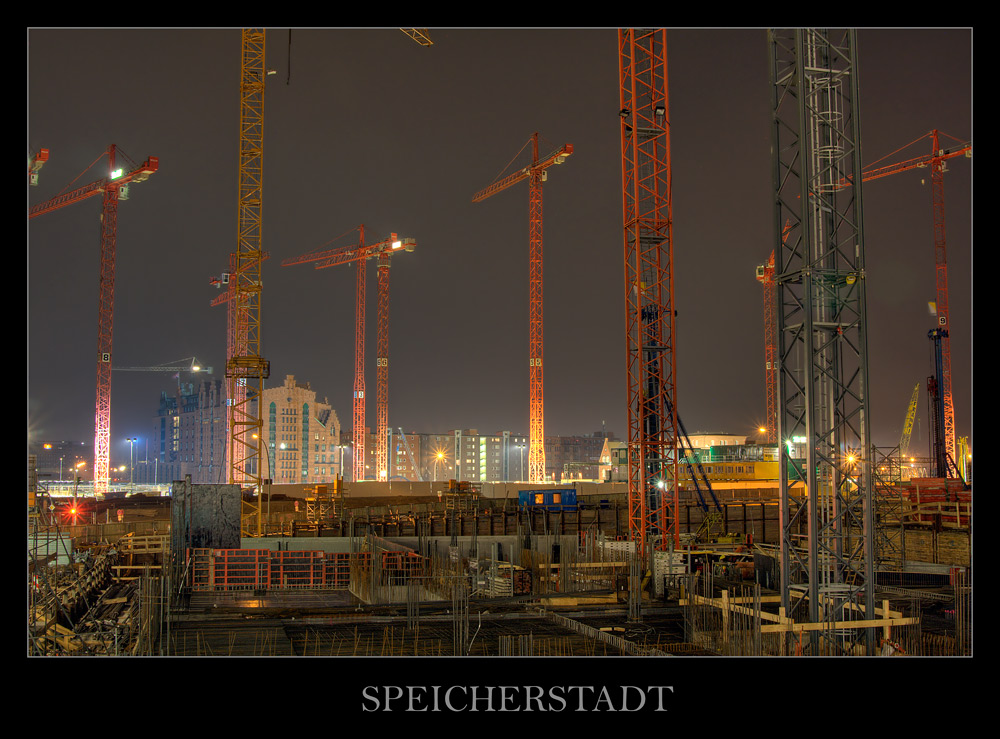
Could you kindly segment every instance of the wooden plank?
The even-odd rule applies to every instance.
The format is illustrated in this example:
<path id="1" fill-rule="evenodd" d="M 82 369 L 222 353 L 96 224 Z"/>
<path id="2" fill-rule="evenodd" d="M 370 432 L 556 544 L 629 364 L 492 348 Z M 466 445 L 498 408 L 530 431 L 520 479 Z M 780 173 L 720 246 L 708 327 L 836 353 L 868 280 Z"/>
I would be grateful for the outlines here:
<path id="1" fill-rule="evenodd" d="M 762 633 L 813 631 L 821 631 L 829 629 L 848 629 L 878 627 L 886 627 L 912 625 L 919 623 L 919 618 L 915 617 L 910 618 L 888 619 L 868 619 L 849 621 L 839 621 L 831 623 L 824 622 L 808 623 L 798 623 L 792 622 L 780 624 L 762 625 L 761 629 Z"/>

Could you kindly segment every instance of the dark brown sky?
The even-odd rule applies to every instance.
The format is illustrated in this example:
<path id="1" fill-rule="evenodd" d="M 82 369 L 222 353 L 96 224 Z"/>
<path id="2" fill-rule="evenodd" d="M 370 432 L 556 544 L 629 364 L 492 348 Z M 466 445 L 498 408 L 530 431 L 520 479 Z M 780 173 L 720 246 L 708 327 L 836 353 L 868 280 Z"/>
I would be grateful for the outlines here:
<path id="1" fill-rule="evenodd" d="M 432 30 L 434 47 L 421 48 L 398 30 L 300 29 L 268 30 L 267 65 L 275 69 L 265 96 L 263 246 L 272 255 L 264 268 L 262 345 L 276 385 L 289 373 L 327 397 L 349 430 L 353 369 L 354 268 L 280 267 L 280 260 L 310 251 L 364 222 L 368 234 L 413 236 L 418 248 L 393 262 L 390 331 L 390 426 L 421 433 L 473 427 L 483 432 L 527 432 L 527 275 L 528 195 L 526 183 L 473 205 L 471 195 L 491 182 L 536 130 L 549 150 L 572 142 L 575 155 L 551 171 L 544 189 L 546 428 L 548 434 L 626 433 L 622 222 L 616 30 Z M 27 31 L 27 148 L 49 148 L 51 158 L 26 198 L 30 205 L 56 195 L 113 143 L 137 162 L 158 155 L 161 168 L 120 206 L 113 359 L 117 366 L 153 365 L 193 356 L 221 372 L 225 359 L 225 310 L 208 306 L 217 293 L 209 284 L 235 248 L 240 44 L 239 30 L 33 29 Z M 773 248 L 767 55 L 764 29 L 668 31 L 677 323 L 678 407 L 689 431 L 751 432 L 765 414 L 761 291 L 753 270 Z M 32 439 L 93 439 L 100 203 L 96 198 L 33 220 L 27 230 L 28 422 Z M 879 446 L 897 444 L 912 387 L 931 374 L 928 301 L 935 299 L 931 191 L 913 171 L 864 185 L 873 436 Z M 935 129 L 971 141 L 971 30 L 860 30 L 858 60 L 863 160 L 872 162 Z M 971 160 L 953 160 L 945 177 L 954 388 L 958 434 L 971 433 Z M 168 375 L 114 373 L 111 457 L 128 454 L 127 436 L 145 437 Z M 369 394 L 374 398 L 375 272 L 369 265 Z M 928 432 L 923 394 L 913 442 L 925 449 Z M 77 184 L 103 176 L 92 169 Z"/>

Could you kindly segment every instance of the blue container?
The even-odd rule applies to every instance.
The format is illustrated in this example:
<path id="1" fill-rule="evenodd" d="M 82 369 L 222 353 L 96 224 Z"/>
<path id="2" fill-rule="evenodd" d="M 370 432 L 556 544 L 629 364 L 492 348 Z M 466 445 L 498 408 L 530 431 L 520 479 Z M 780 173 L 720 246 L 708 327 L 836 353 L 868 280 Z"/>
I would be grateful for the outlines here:
<path id="1" fill-rule="evenodd" d="M 518 491 L 518 502 L 520 507 L 539 508 L 556 511 L 563 510 L 575 510 L 577 506 L 576 493 L 575 488 L 565 489 L 523 490 Z"/>

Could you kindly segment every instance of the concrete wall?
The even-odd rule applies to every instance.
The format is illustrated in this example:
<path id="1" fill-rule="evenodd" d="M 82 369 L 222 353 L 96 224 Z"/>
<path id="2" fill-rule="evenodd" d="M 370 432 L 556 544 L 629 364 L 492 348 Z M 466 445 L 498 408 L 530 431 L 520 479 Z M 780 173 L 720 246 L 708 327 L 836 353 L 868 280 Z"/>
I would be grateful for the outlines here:
<path id="1" fill-rule="evenodd" d="M 583 495 L 604 496 L 627 493 L 627 483 L 600 483 L 575 481 L 577 482 L 535 484 L 523 482 L 490 482 L 482 483 L 482 496 L 486 498 L 499 499 L 509 498 L 516 501 L 518 490 L 537 489 L 576 489 L 578 498 Z M 448 489 L 448 481 L 426 482 L 413 482 L 394 480 L 390 482 L 366 481 L 345 483 L 347 495 L 354 498 L 411 496 L 418 497 L 443 495 Z M 314 494 L 306 492 L 306 488 L 314 488 L 314 484 L 273 484 L 270 491 L 272 495 L 282 494 L 292 498 L 303 499 Z M 327 487 L 332 493 L 332 485 Z"/>
<path id="2" fill-rule="evenodd" d="M 244 549 L 264 549 L 272 551 L 320 551 L 331 554 L 338 553 L 349 553 L 351 549 L 351 538 L 345 537 L 243 537 L 238 547 Z"/>
<path id="3" fill-rule="evenodd" d="M 226 549 L 240 547 L 241 490 L 239 485 L 226 485 L 192 484 L 188 482 L 176 482 L 171 485 L 172 504 L 171 509 L 171 544 L 174 552 L 183 552 L 188 548 L 203 548 Z"/>
<path id="4" fill-rule="evenodd" d="M 904 551 L 906 559 L 951 566 L 964 567 L 971 567 L 971 536 L 968 530 L 936 532 L 932 530 L 908 528 L 905 533 Z"/>

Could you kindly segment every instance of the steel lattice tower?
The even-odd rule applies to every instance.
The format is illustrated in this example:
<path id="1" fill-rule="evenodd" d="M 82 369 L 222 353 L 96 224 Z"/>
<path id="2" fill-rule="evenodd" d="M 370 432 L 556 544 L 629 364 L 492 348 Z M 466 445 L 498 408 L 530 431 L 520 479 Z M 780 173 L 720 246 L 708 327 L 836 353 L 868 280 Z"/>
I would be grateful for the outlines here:
<path id="1" fill-rule="evenodd" d="M 376 349 L 377 357 L 376 380 L 376 424 L 377 430 L 376 453 L 376 480 L 385 481 L 390 478 L 388 444 L 388 336 L 389 298 L 389 280 L 390 256 L 388 252 L 378 255 L 377 262 L 378 290 Z"/>
<path id="2" fill-rule="evenodd" d="M 117 220 L 119 196 L 119 187 L 111 186 L 104 189 L 102 210 L 98 337 L 96 408 L 95 421 L 95 456 L 94 491 L 97 496 L 109 493 L 110 471 L 110 436 L 112 349 Z M 116 146 L 112 145 L 108 151 L 109 171 L 116 170 Z"/>
<path id="3" fill-rule="evenodd" d="M 538 167 L 538 133 L 533 136 L 533 165 L 529 180 L 529 442 L 528 475 L 530 482 L 545 482 L 544 415 L 543 336 L 543 251 L 542 228 L 542 187 L 545 171 Z"/>
<path id="4" fill-rule="evenodd" d="M 767 263 L 757 268 L 757 279 L 762 283 L 763 289 L 764 335 L 766 410 L 766 443 L 777 444 L 777 410 L 776 383 L 777 372 L 775 330 L 774 252 L 772 252 Z"/>
<path id="5" fill-rule="evenodd" d="M 233 351 L 228 360 L 226 368 L 230 435 L 228 462 L 230 483 L 250 483 L 258 492 L 256 505 L 257 535 L 261 524 L 260 492 L 261 486 L 260 444 L 262 425 L 259 403 L 264 381 L 269 375 L 268 362 L 261 357 L 261 226 L 265 33 L 263 29 L 243 29 L 242 33 L 241 100 L 239 143 L 238 208 L 238 235 L 233 274 L 232 325 L 236 329 Z"/>
<path id="6" fill-rule="evenodd" d="M 812 654 L 847 653 L 861 640 L 874 638 L 871 629 L 848 629 L 834 624 L 860 618 L 873 603 L 874 575 L 872 493 L 868 396 L 864 245 L 862 227 L 856 36 L 854 30 L 840 31 L 799 29 L 768 31 L 772 99 L 775 268 L 779 387 L 778 427 L 781 453 L 781 593 L 786 615 L 797 622 L 824 625 L 811 633 L 808 649 Z M 805 458 L 792 457 L 795 439 Z"/>
<path id="7" fill-rule="evenodd" d="M 366 260 L 362 259 L 355 264 L 356 273 L 355 369 L 353 400 L 353 435 L 354 456 L 352 462 L 353 466 L 352 481 L 361 481 L 366 479 L 365 471 L 367 438 L 367 431 L 365 417 L 365 361 L 364 357 L 365 343 L 366 272 Z M 360 234 L 359 252 L 363 252 L 365 248 L 364 226 L 359 227 Z"/>
<path id="8" fill-rule="evenodd" d="M 651 546 L 662 548 L 678 544 L 677 507 L 678 502 L 675 331 L 673 288 L 670 151 L 665 30 L 622 29 L 618 32 L 620 87 L 627 361 L 629 531 L 640 557 Z"/>

